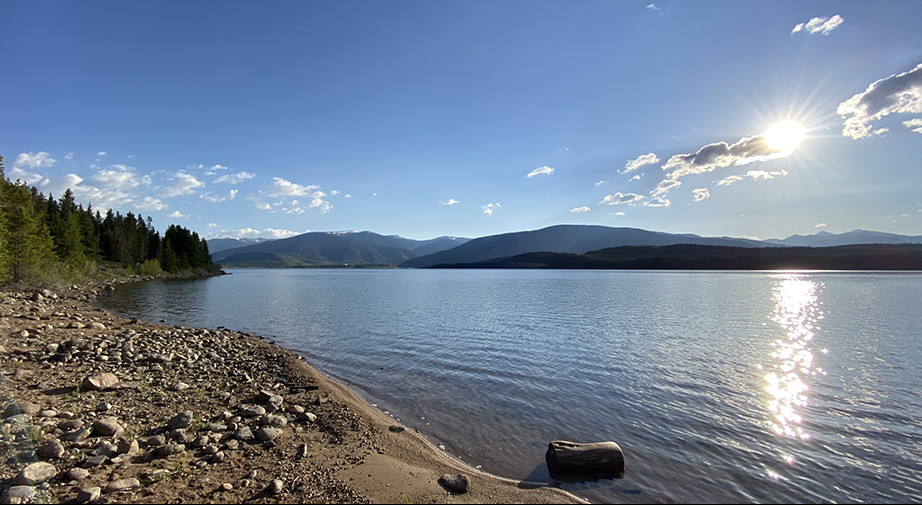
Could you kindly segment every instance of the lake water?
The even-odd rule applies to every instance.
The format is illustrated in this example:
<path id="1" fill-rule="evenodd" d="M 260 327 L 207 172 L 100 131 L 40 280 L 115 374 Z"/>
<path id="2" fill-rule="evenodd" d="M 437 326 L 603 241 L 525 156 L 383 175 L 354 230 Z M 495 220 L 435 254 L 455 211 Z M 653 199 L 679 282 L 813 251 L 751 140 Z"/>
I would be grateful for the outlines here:
<path id="1" fill-rule="evenodd" d="M 307 362 L 355 390 L 365 399 L 473 466 L 510 478 L 549 481 L 544 456 L 549 440 L 563 439 L 577 442 L 616 441 L 625 452 L 624 478 L 557 485 L 595 502 L 920 502 L 922 490 L 922 275 L 911 273 L 811 272 L 730 272 L 482 270 L 237 269 L 230 275 L 196 281 L 153 282 L 122 286 L 97 300 L 103 307 L 142 319 L 209 328 L 220 326 L 261 335 L 304 356 Z"/>

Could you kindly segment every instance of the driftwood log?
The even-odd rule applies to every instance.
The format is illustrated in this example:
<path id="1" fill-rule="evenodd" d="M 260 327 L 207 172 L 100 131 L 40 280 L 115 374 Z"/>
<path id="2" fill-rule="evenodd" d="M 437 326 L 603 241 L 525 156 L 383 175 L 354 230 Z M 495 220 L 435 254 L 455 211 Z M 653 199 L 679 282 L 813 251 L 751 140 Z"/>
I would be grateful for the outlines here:
<path id="1" fill-rule="evenodd" d="M 622 477 L 624 472 L 624 458 L 621 448 L 614 442 L 580 443 L 559 440 L 550 442 L 546 454 L 546 461 L 550 475 L 577 476 L 591 476 Z"/>

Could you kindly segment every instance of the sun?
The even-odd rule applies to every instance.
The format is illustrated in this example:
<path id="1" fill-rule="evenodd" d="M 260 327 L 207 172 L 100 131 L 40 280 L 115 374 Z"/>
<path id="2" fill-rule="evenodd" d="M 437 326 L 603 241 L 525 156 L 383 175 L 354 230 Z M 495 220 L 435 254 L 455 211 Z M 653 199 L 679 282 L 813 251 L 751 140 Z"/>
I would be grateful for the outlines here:
<path id="1" fill-rule="evenodd" d="M 786 120 L 773 124 L 764 134 L 765 139 L 768 146 L 776 151 L 789 153 L 796 149 L 803 139 L 805 134 L 805 128 L 797 122 L 792 120 Z"/>

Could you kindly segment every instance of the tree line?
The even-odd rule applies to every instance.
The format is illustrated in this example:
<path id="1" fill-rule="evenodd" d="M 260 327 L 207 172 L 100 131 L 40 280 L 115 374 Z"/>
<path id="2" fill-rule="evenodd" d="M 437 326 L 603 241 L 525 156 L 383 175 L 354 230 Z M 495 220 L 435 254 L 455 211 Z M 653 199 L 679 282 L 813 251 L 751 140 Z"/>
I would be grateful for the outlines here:
<path id="1" fill-rule="evenodd" d="M 76 202 L 70 188 L 56 200 L 51 194 L 47 198 L 35 188 L 18 181 L 11 182 L 6 177 L 0 155 L 0 283 L 39 284 L 45 282 L 87 280 L 104 265 L 119 265 L 127 274 L 153 274 L 189 271 L 212 273 L 220 268 L 212 262 L 207 242 L 196 233 L 180 226 L 170 225 L 162 236 L 153 227 L 151 218 L 129 212 L 124 215 L 110 209 L 103 215 L 89 204 L 85 208 Z"/>

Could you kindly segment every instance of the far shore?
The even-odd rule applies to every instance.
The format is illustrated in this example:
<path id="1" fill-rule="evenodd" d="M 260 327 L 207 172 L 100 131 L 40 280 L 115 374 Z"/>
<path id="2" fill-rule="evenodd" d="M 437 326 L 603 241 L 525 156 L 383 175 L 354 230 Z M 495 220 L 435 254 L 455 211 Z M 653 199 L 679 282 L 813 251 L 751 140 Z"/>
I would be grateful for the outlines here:
<path id="1" fill-rule="evenodd" d="M 54 502 L 68 503 L 587 503 L 570 493 L 542 483 L 529 483 L 487 474 L 439 450 L 422 435 L 397 423 L 341 384 L 318 372 L 299 356 L 256 335 L 222 329 L 189 328 L 123 318 L 90 304 L 95 295 L 117 282 L 149 280 L 153 277 L 135 277 L 102 283 L 55 289 L 0 292 L 0 394 L 4 439 L 0 483 L 4 503 Z"/>

